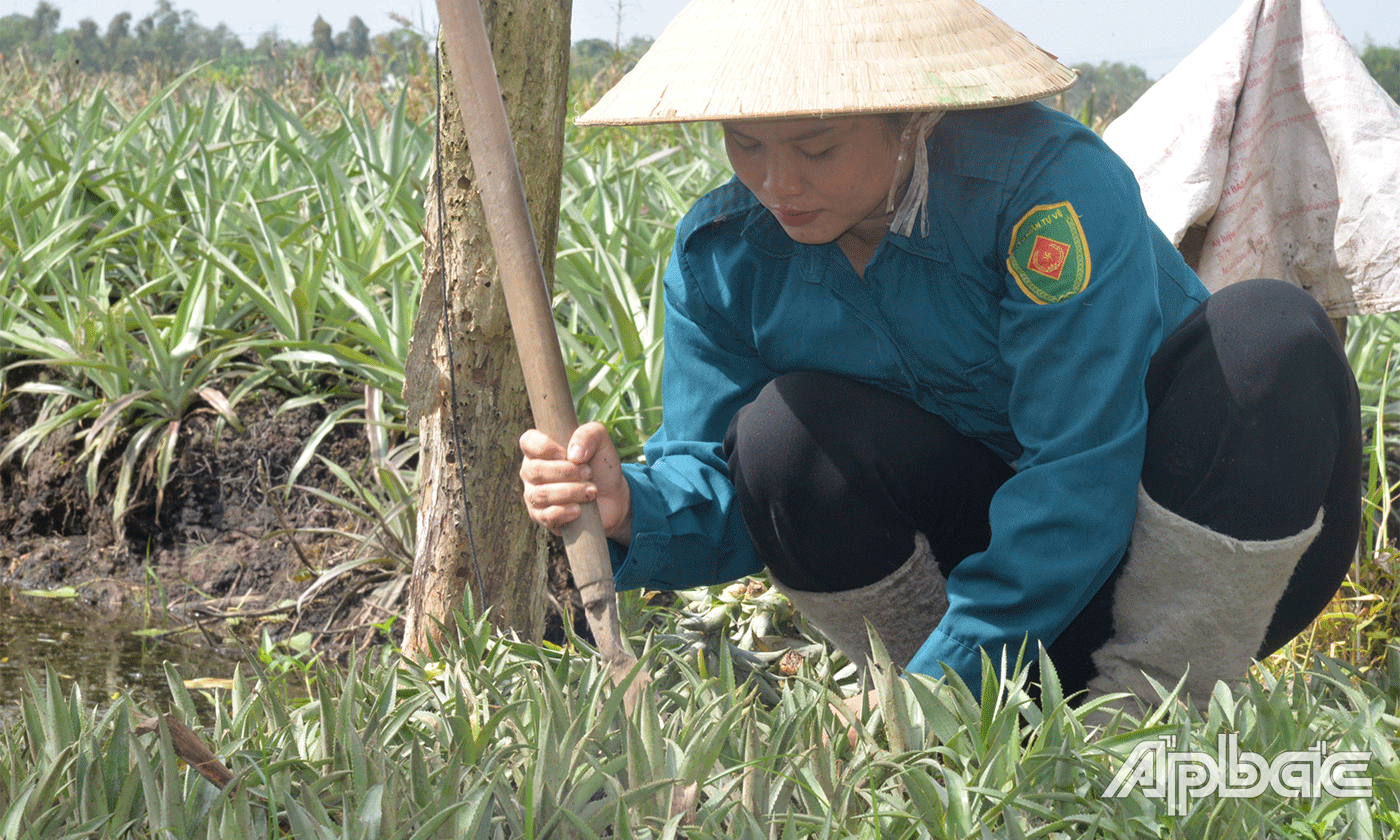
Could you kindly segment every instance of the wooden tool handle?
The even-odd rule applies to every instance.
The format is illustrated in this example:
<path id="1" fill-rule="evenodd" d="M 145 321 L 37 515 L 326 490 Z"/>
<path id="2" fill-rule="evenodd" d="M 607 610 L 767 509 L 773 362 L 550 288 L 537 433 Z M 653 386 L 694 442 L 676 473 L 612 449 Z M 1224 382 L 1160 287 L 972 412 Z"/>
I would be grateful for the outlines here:
<path id="1" fill-rule="evenodd" d="M 522 364 L 530 403 L 538 429 L 565 447 L 578 424 L 523 188 L 483 18 L 478 0 L 438 0 L 439 14 L 473 164 L 512 327 Z M 582 516 L 563 530 L 568 560 L 593 633 L 603 656 L 614 663 L 629 657 L 621 643 L 609 552 L 596 502 L 583 505 Z"/>

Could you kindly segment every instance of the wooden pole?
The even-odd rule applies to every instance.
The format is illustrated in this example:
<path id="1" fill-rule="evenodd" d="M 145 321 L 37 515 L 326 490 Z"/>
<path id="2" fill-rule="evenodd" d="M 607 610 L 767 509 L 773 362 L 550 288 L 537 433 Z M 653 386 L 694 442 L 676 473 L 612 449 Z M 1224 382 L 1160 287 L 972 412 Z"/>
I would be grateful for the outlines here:
<path id="1" fill-rule="evenodd" d="M 479 0 L 438 0 L 439 16 L 492 244 L 514 337 L 518 346 L 531 407 L 538 428 L 551 438 L 566 444 L 578 424 L 538 253 Z M 596 503 L 583 504 L 580 518 L 563 529 L 566 552 L 587 620 L 603 659 L 613 668 L 615 678 L 624 677 L 637 662 L 621 639 L 609 550 Z"/>

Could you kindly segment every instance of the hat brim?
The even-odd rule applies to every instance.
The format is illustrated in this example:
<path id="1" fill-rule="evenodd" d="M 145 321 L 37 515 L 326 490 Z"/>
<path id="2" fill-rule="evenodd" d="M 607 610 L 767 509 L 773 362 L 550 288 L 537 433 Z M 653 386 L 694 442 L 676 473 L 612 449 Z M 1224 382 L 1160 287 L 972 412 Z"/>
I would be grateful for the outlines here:
<path id="1" fill-rule="evenodd" d="M 980 5 L 965 0 L 692 0 L 673 20 L 636 66 L 575 123 L 583 126 L 806 117 L 981 108 L 1015 104 L 1051 96 L 1072 86 L 1078 75 Z"/>

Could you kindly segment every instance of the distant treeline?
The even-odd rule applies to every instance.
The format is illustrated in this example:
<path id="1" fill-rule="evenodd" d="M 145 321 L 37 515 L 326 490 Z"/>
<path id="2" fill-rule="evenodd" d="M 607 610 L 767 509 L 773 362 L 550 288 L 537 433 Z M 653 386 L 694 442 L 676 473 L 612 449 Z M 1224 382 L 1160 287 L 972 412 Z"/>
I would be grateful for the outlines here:
<path id="1" fill-rule="evenodd" d="M 16 14 L 0 17 L 0 59 L 22 58 L 39 63 L 55 62 L 93 73 L 132 73 L 146 66 L 176 71 L 201 62 L 212 62 L 217 69 L 229 71 L 300 59 L 327 69 L 373 60 L 390 73 L 422 68 L 432 34 L 415 30 L 407 19 L 395 18 L 397 28 L 374 36 L 359 16 L 351 17 L 345 30 L 337 32 L 319 16 L 304 42 L 289 40 L 276 30 L 265 33 L 250 47 L 221 23 L 210 29 L 198 23 L 194 12 L 176 9 L 172 0 L 158 0 L 155 11 L 137 20 L 130 12 L 118 12 L 104 26 L 88 17 L 69 28 L 60 28 L 60 11 L 45 0 L 39 0 L 32 15 Z M 1128 108 L 1153 83 L 1141 66 L 1104 62 L 1074 65 L 1081 78 L 1074 87 L 1049 102 L 1099 129 Z M 625 44 L 589 38 L 573 43 L 571 76 L 575 84 L 599 94 L 631 68 L 652 43 L 652 39 L 635 37 Z M 1392 97 L 1400 101 L 1400 49 L 1367 44 L 1361 56 L 1369 71 Z"/>
<path id="2" fill-rule="evenodd" d="M 1081 75 L 1075 86 L 1047 102 L 1087 123 L 1100 128 L 1134 103 L 1154 82 L 1140 66 L 1117 62 L 1102 62 L 1097 65 L 1087 62 L 1072 66 Z M 634 38 L 624 46 L 600 39 L 579 40 L 572 45 L 572 76 L 576 84 L 580 82 L 604 89 L 631 68 L 652 43 L 651 39 Z M 1392 98 L 1400 102 L 1400 49 L 1367 43 L 1360 55 L 1369 72 Z"/>
<path id="3" fill-rule="evenodd" d="M 1400 48 L 1379 46 L 1369 42 L 1361 55 L 1362 59 L 1371 75 L 1394 100 L 1400 103 Z"/>
<path id="4" fill-rule="evenodd" d="M 118 12 L 104 25 L 88 17 L 69 28 L 61 28 L 61 12 L 47 1 L 39 0 L 32 15 L 12 14 L 0 18 L 0 57 L 43 63 L 59 63 L 94 73 L 132 73 L 153 65 L 168 69 L 180 69 L 210 61 L 220 70 L 235 70 L 263 63 L 299 59 L 332 63 L 378 59 L 391 64 L 402 62 L 406 56 L 427 51 L 423 33 L 415 32 L 407 20 L 395 19 L 399 27 L 374 36 L 359 16 L 351 17 L 346 29 L 338 33 L 318 15 L 306 42 L 293 41 L 276 31 L 265 32 L 251 47 L 221 23 L 211 29 L 199 24 L 193 11 L 176 9 L 171 0 L 158 0 L 155 11 L 139 19 L 129 12 Z"/>

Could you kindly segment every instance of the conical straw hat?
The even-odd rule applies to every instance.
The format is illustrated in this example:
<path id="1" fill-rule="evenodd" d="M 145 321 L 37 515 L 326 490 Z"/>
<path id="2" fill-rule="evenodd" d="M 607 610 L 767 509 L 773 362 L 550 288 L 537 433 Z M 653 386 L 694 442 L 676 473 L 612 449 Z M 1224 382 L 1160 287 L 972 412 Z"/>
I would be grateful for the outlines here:
<path id="1" fill-rule="evenodd" d="M 575 122 L 583 126 L 963 109 L 1007 105 L 1045 97 L 1072 86 L 1077 75 L 984 8 L 969 0 L 690 0 L 629 74 Z"/>

